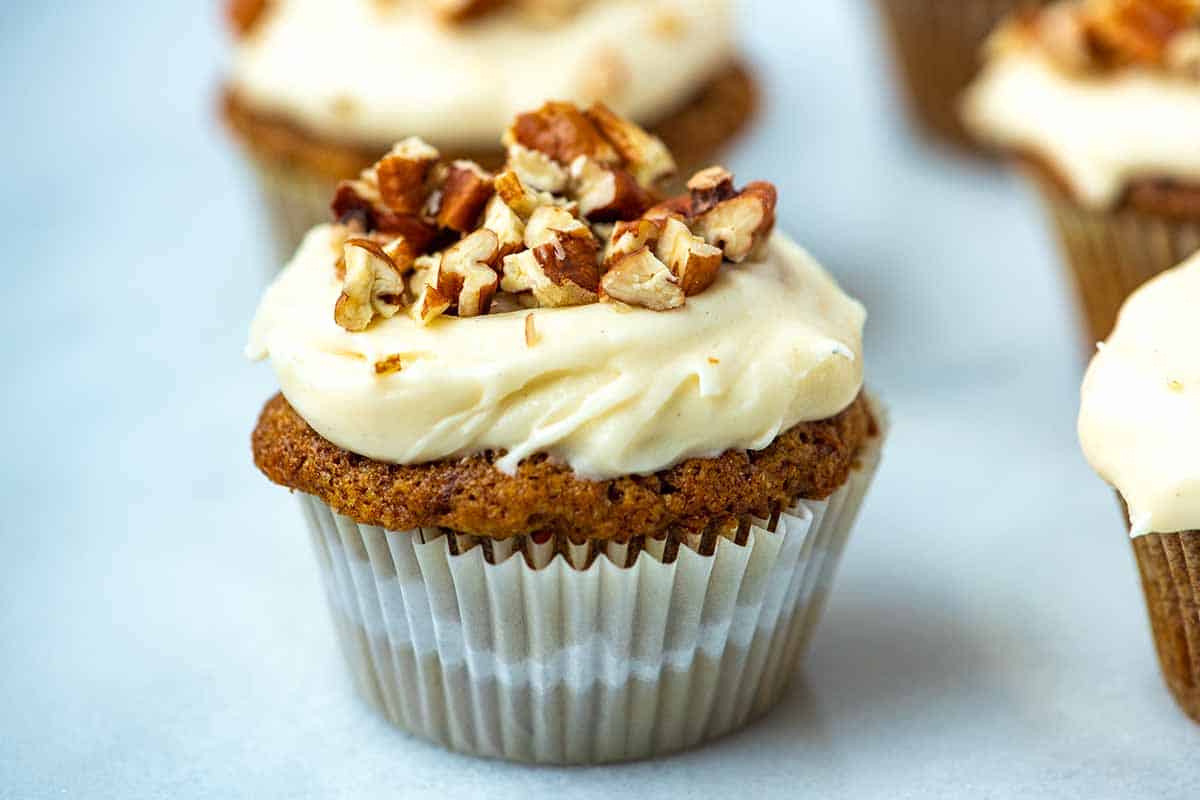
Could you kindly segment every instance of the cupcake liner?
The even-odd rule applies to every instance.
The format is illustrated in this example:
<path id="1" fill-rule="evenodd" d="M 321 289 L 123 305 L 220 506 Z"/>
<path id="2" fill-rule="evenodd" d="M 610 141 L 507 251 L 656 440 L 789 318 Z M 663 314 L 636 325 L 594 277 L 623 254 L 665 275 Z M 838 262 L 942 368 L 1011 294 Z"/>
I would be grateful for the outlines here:
<path id="1" fill-rule="evenodd" d="M 881 11 L 889 29 L 897 64 L 902 75 L 910 108 L 915 118 L 930 132 L 960 147 L 975 149 L 979 146 L 965 129 L 959 116 L 959 98 L 979 70 L 981 48 L 990 34 L 1004 17 L 1021 6 L 1030 4 L 1029 0 L 878 0 Z"/>
<path id="2" fill-rule="evenodd" d="M 1184 713 L 1200 724 L 1200 531 L 1168 534 L 1151 534 L 1134 538 L 1133 543 L 1158 656 L 1166 684 Z"/>
<path id="3" fill-rule="evenodd" d="M 1045 177 L 1031 171 L 1048 210 L 1054 221 L 1063 254 L 1072 273 L 1090 344 L 1106 339 L 1112 331 L 1124 301 L 1145 282 L 1180 263 L 1200 249 L 1200 221 L 1157 215 L 1133 209 L 1110 211 L 1090 209 L 1081 206 Z"/>
<path id="4" fill-rule="evenodd" d="M 883 436 L 873 439 L 846 484 L 825 501 L 801 501 L 772 520 L 747 520 L 720 533 L 612 542 L 537 541 L 533 536 L 500 542 L 428 528 L 399 533 L 357 523 L 312 496 L 300 496 L 317 554 L 341 645 L 360 694 L 390 721 L 410 733 L 465 753 L 529 762 L 579 764 L 639 759 L 677 751 L 732 732 L 769 710 L 782 693 L 820 618 L 838 560 L 878 462 Z"/>

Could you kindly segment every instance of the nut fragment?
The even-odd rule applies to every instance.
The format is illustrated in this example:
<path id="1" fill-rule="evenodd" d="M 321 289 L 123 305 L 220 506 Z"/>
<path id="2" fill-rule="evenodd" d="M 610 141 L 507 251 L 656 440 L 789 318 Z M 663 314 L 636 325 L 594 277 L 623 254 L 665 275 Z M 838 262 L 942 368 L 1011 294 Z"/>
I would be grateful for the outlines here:
<path id="1" fill-rule="evenodd" d="M 554 240 L 558 233 L 581 236 L 590 236 L 590 232 L 585 225 L 566 209 L 553 206 L 544 206 L 537 209 L 531 216 L 526 226 L 523 243 L 528 248 L 534 248 Z"/>
<path id="2" fill-rule="evenodd" d="M 418 137 L 411 137 L 400 142 L 374 166 L 380 199 L 387 208 L 401 214 L 417 214 L 421 212 L 427 195 L 426 180 L 432 167 L 439 161 L 440 153 Z"/>
<path id="3" fill-rule="evenodd" d="M 450 298 L 457 307 L 458 317 L 468 317 L 486 314 L 499 284 L 499 278 L 491 266 L 499 251 L 499 241 L 494 233 L 485 229 L 480 229 L 465 237 L 443 253 L 437 272 L 435 283 L 438 293 L 446 298 Z"/>
<path id="4" fill-rule="evenodd" d="M 525 318 L 524 327 L 524 334 L 525 342 L 527 347 L 533 347 L 537 344 L 539 336 L 536 330 L 533 312 L 528 314 Z"/>
<path id="5" fill-rule="evenodd" d="M 591 221 L 612 221 L 637 217 L 653 203 L 652 198 L 627 171 L 619 167 L 608 166 L 585 156 L 580 156 L 571 165 L 572 193 L 579 203 L 580 212 Z"/>
<path id="6" fill-rule="evenodd" d="M 334 313 L 335 323 L 352 333 L 365 330 L 377 314 L 386 318 L 393 316 L 404 302 L 405 286 L 403 276 L 382 248 L 377 243 L 367 239 L 356 238 L 347 240 L 343 247 L 344 278 L 342 292 L 335 305 Z"/>
<path id="7" fill-rule="evenodd" d="M 500 196 L 493 196 L 488 202 L 485 211 L 482 227 L 495 233 L 498 239 L 500 254 L 501 258 L 522 248 L 525 232 L 525 225 L 521 218 L 508 206 Z"/>
<path id="8" fill-rule="evenodd" d="M 440 205 L 437 215 L 437 223 L 439 227 L 465 233 L 474 229 L 481 213 L 493 194 L 492 176 L 472 161 L 455 161 L 450 166 L 442 190 Z"/>
<path id="9" fill-rule="evenodd" d="M 528 148 L 515 142 L 508 147 L 506 168 L 516 173 L 523 183 L 536 191 L 549 192 L 560 192 L 566 187 L 569 176 L 567 170 L 544 153 Z"/>
<path id="10" fill-rule="evenodd" d="M 1197 3 L 1193 0 L 1094 0 L 1085 12 L 1087 32 L 1095 50 L 1102 60 L 1113 66 L 1132 64 L 1161 64 L 1171 39 L 1194 22 L 1197 14 Z"/>
<path id="11" fill-rule="evenodd" d="M 451 299 L 442 295 L 432 283 L 425 283 L 422 287 L 418 298 L 413 307 L 413 315 L 423 325 L 427 325 L 435 319 L 445 313 L 451 306 Z"/>
<path id="12" fill-rule="evenodd" d="M 606 264 L 640 249 L 649 246 L 653 247 L 663 230 L 663 222 L 643 218 L 637 220 L 617 222 L 609 238 L 609 243 L 604 259 Z"/>
<path id="13" fill-rule="evenodd" d="M 723 259 L 722 250 L 705 243 L 700 237 L 693 235 L 686 225 L 677 218 L 671 217 L 666 220 L 654 249 L 655 255 L 668 266 L 686 296 L 692 296 L 704 291 L 714 283 L 718 275 Z"/>
<path id="14" fill-rule="evenodd" d="M 664 311 L 683 306 L 686 296 L 668 267 L 650 252 L 649 248 L 644 247 L 632 253 L 618 258 L 602 278 L 600 295 L 602 300 L 617 300 L 632 305 L 658 311 Z"/>
<path id="15" fill-rule="evenodd" d="M 648 188 L 676 172 L 676 164 L 669 150 L 663 142 L 632 122 L 614 113 L 602 103 L 596 103 L 586 111 L 586 115 L 609 141 L 624 161 L 639 184 Z"/>
<path id="16" fill-rule="evenodd" d="M 599 245 L 587 227 L 561 209 L 541 208 L 532 218 L 528 227 L 525 242 L 531 248 L 504 258 L 502 288 L 507 292 L 517 293 L 531 290 L 540 306 L 555 307 L 584 304 L 596 301 L 600 278 L 598 259 Z"/>
<path id="17" fill-rule="evenodd" d="M 733 183 L 734 176 L 724 168 L 720 166 L 713 166 L 696 173 L 686 184 L 691 196 L 691 204 L 690 213 L 696 215 L 703 214 L 721 202 L 730 198 L 736 194 Z"/>
<path id="18" fill-rule="evenodd" d="M 505 135 L 505 144 L 510 145 L 515 142 L 529 149 L 540 152 L 563 165 L 569 164 L 580 156 L 587 156 L 607 164 L 616 164 L 620 161 L 618 154 L 593 123 L 574 104 L 552 101 L 546 103 L 539 110 L 520 114 Z"/>
<path id="19" fill-rule="evenodd" d="M 683 194 L 658 203 L 642 214 L 643 218 L 660 222 L 670 216 L 677 216 L 688 220 L 693 216 L 692 207 L 692 197 L 688 194 Z"/>
<path id="20" fill-rule="evenodd" d="M 776 191 L 773 185 L 765 182 L 756 182 L 747 185 L 738 195 L 718 204 L 697 219 L 695 227 L 698 234 L 710 244 L 722 249 L 727 260 L 739 263 L 752 256 L 757 256 L 769 238 L 775 222 Z"/>
<path id="21" fill-rule="evenodd" d="M 431 244 L 437 230 L 418 216 L 393 212 L 383 204 L 377 187 L 368 176 L 354 180 L 344 180 L 338 184 L 331 207 L 336 219 L 360 232 L 376 231 L 405 236 L 416 251 L 421 252 Z"/>
<path id="22" fill-rule="evenodd" d="M 554 205 L 558 203 L 557 199 L 548 193 L 536 191 L 524 183 L 514 171 L 506 170 L 495 177 L 494 184 L 496 194 L 523 220 L 528 220 L 534 211 L 541 206 Z"/>

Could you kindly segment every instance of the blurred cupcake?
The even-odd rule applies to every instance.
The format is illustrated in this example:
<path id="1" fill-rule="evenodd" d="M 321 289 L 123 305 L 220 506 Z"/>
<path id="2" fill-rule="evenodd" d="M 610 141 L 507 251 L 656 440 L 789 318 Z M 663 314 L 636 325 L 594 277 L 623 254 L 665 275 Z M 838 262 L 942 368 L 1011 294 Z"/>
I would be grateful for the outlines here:
<path id="1" fill-rule="evenodd" d="M 1016 9 L 1037 4 L 1036 0 L 878 0 L 882 15 L 890 32 L 897 64 L 902 75 L 911 110 L 916 120 L 931 133 L 953 144 L 964 147 L 974 147 L 975 143 L 964 129 L 958 111 L 960 96 L 979 70 L 979 49 L 1000 20 Z"/>
<path id="2" fill-rule="evenodd" d="M 1126 509 L 1159 658 L 1168 685 L 1184 712 L 1200 723 L 1200 312 L 1200 255 L 1161 275 L 1128 298 L 1114 332 L 1094 358 L 1083 385 L 1079 430 L 1084 452 L 1095 470 L 1118 491 Z"/>
<path id="3" fill-rule="evenodd" d="M 306 229 L 322 220 L 334 181 L 354 176 L 395 140 L 415 134 L 447 153 L 496 167 L 504 158 L 493 137 L 521 109 L 535 107 L 551 96 L 586 102 L 601 101 L 655 130 L 687 166 L 705 163 L 745 125 L 755 105 L 755 85 L 736 56 L 730 0 L 426 0 L 230 0 L 229 18 L 237 36 L 235 55 L 223 97 L 223 116 L 253 162 L 280 242 L 280 259 L 290 255 Z"/>
<path id="4" fill-rule="evenodd" d="M 1014 18 L 1000 30 L 990 46 L 986 70 L 967 97 L 964 117 L 983 140 L 1013 152 L 1036 182 L 1055 221 L 1066 259 L 1073 271 L 1092 342 L 1109 334 L 1123 300 L 1146 280 L 1182 261 L 1200 246 L 1200 90 L 1200 5 L 1194 0 L 1093 0 L 1061 3 Z"/>
<path id="5" fill-rule="evenodd" d="M 270 479 L 299 493 L 346 656 L 363 697 L 400 728 L 466 753 L 548 763 L 591 763 L 643 758 L 686 748 L 735 730 L 773 707 L 804 651 L 880 452 L 879 412 L 862 392 L 862 310 L 800 247 L 774 230 L 776 189 L 761 181 L 736 189 L 731 175 L 716 167 L 693 176 L 688 193 L 657 204 L 651 192 L 674 168 L 664 144 L 604 108 L 552 103 L 519 117 L 506 134 L 508 164 L 495 176 L 470 161 L 447 162 L 420 140 L 406 140 L 356 182 L 342 184 L 334 204 L 341 223 L 316 226 L 261 302 L 247 351 L 272 363 L 283 393 L 267 403 L 253 436 L 254 461 Z M 400 207 L 427 209 L 425 234 Z"/>

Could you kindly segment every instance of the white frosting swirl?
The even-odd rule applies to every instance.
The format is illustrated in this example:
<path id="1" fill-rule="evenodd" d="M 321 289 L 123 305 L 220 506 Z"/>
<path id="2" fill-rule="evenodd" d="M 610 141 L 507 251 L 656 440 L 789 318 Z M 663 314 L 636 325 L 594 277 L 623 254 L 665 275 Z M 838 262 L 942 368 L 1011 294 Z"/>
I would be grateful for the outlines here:
<path id="1" fill-rule="evenodd" d="M 311 132 L 351 143 L 385 146 L 403 136 L 418 135 L 442 147 L 492 148 L 497 134 L 516 114 L 552 99 L 586 102 L 602 98 L 621 114 L 647 124 L 669 114 L 708 82 L 733 56 L 733 25 L 729 0 L 610 0 L 586 4 L 576 15 L 553 27 L 539 27 L 513 12 L 497 12 L 471 24 L 451 27 L 439 24 L 422 4 L 398 4 L 388 9 L 376 0 L 278 0 L 254 32 L 237 47 L 230 83 L 256 110 L 285 116 Z"/>
<path id="2" fill-rule="evenodd" d="M 1129 508 L 1132 535 L 1200 530 L 1200 312 L 1200 255 L 1147 283 L 1126 302 L 1112 336 L 1094 358 L 1083 383 L 1079 433 L 1084 452 L 1095 470 L 1121 493 Z"/>
<path id="3" fill-rule="evenodd" d="M 318 226 L 306 238 L 298 254 L 265 295 L 254 322 L 247 351 L 250 358 L 270 358 L 287 401 L 318 433 L 342 448 L 377 460 L 408 464 L 469 455 L 490 449 L 508 451 L 499 468 L 512 473 L 519 461 L 533 453 L 548 453 L 592 480 L 655 472 L 691 457 L 711 457 L 730 449 L 762 449 L 795 423 L 833 417 L 851 404 L 862 386 L 861 336 L 866 315 L 804 251 L 781 234 L 774 235 L 765 261 L 723 267 L 717 283 L 676 311 L 658 312 L 607 303 L 464 318 L 440 318 L 425 328 L 407 314 L 376 322 L 364 333 L 349 333 L 334 323 L 332 310 L 341 288 L 334 271 L 336 236 L 331 226 Z M 405 365 L 398 373 L 377 377 L 374 362 L 399 354 Z M 538 337 L 533 347 L 525 343 L 525 322 L 531 312 Z"/>
<path id="4" fill-rule="evenodd" d="M 983 140 L 1000 147 L 1042 157 L 1069 183 L 1078 201 L 1089 207 L 1104 208 L 1114 206 L 1132 179 L 1167 178 L 1200 182 L 1200 83 L 1142 69 L 1127 69 L 1109 76 L 1082 76 L 1065 73 L 1034 47 L 1006 48 L 995 55 L 965 98 L 963 113 L 968 124 Z"/>

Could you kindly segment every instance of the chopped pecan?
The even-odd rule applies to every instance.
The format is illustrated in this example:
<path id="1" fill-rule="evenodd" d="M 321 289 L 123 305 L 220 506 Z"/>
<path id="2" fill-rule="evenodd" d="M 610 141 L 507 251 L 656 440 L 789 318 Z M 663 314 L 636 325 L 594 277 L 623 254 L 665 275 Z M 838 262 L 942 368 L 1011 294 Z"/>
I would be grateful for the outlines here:
<path id="1" fill-rule="evenodd" d="M 374 165 L 380 199 L 388 209 L 399 214 L 419 214 L 424 207 L 428 189 L 426 181 L 431 169 L 440 160 L 439 152 L 419 138 L 411 137 L 395 145 L 392 150 Z"/>
<path id="2" fill-rule="evenodd" d="M 505 145 L 517 143 L 529 149 L 540 152 L 561 164 L 568 165 L 580 156 L 586 156 L 607 164 L 620 163 L 618 154 L 593 123 L 574 104 L 550 101 L 536 111 L 520 114 L 505 136 Z"/>
<path id="3" fill-rule="evenodd" d="M 713 166 L 696 173 L 687 183 L 691 198 L 690 214 L 695 215 L 703 214 L 721 202 L 734 196 L 736 192 L 733 182 L 734 176 L 724 168 L 720 166 Z"/>
<path id="4" fill-rule="evenodd" d="M 650 187 L 676 172 L 676 164 L 669 150 L 663 142 L 632 122 L 614 113 L 602 103 L 596 103 L 584 113 L 609 141 L 623 160 L 634 177 L 642 186 Z"/>
<path id="5" fill-rule="evenodd" d="M 541 208 L 532 218 L 528 227 L 525 242 L 531 248 L 504 258 L 502 289 L 515 293 L 531 291 L 540 305 L 551 307 L 585 304 L 596 301 L 600 277 L 598 261 L 599 244 L 586 226 L 561 209 Z"/>
<path id="6" fill-rule="evenodd" d="M 638 217 L 653 203 L 653 199 L 626 170 L 620 167 L 609 166 L 581 155 L 570 166 L 572 195 L 578 201 L 580 213 L 592 221 L 613 221 Z"/>
<path id="7" fill-rule="evenodd" d="M 773 185 L 765 182 L 755 182 L 748 185 L 735 197 L 723 201 L 696 219 L 695 224 L 696 231 L 710 244 L 722 249 L 727 260 L 739 263 L 752 256 L 757 256 L 769 238 L 775 222 L 776 191 Z"/>
<path id="8" fill-rule="evenodd" d="M 499 278 L 492 266 L 499 252 L 499 243 L 495 233 L 485 229 L 480 229 L 465 237 L 442 254 L 435 283 L 438 293 L 447 298 L 452 298 L 459 317 L 468 317 L 486 314 L 499 284 Z"/>
<path id="9" fill-rule="evenodd" d="M 690 194 L 682 194 L 658 203 L 642 214 L 643 218 L 652 220 L 661 221 L 670 216 L 676 216 L 689 220 L 693 215 L 693 201 Z"/>
<path id="10" fill-rule="evenodd" d="M 530 313 L 525 317 L 524 328 L 524 334 L 525 342 L 527 347 L 534 347 L 537 343 L 539 338 L 536 329 L 534 317 L 534 313 Z"/>
<path id="11" fill-rule="evenodd" d="M 491 176 L 472 161 L 455 161 L 450 165 L 443 185 L 440 206 L 437 215 L 437 223 L 439 227 L 465 233 L 474 229 L 481 214 L 494 192 Z"/>
<path id="12" fill-rule="evenodd" d="M 668 266 L 686 296 L 692 296 L 704 291 L 715 282 L 723 260 L 722 250 L 704 242 L 700 237 L 693 235 L 686 225 L 677 218 L 669 217 L 665 221 L 660 235 L 655 246 L 655 255 Z"/>
<path id="13" fill-rule="evenodd" d="M 403 275 L 380 245 L 368 239 L 354 238 L 346 241 L 343 247 L 342 263 L 344 267 L 343 287 L 334 309 L 334 321 L 344 329 L 353 332 L 366 330 L 375 316 L 391 317 L 399 310 L 405 299 L 405 285 Z"/>
<path id="14" fill-rule="evenodd" d="M 620 257 L 630 254 L 644 247 L 655 245 L 663 231 L 663 221 L 642 218 L 630 221 L 620 221 L 616 223 L 610 237 L 604 260 L 608 264 Z"/>
<path id="15" fill-rule="evenodd" d="M 423 252 L 429 245 L 436 234 L 436 228 L 416 215 L 400 214 L 392 211 L 383 204 L 376 186 L 366 177 L 354 180 L 344 180 L 338 184 L 331 208 L 337 220 L 361 232 L 377 231 L 405 236 L 416 251 Z"/>
<path id="16" fill-rule="evenodd" d="M 515 172 L 521 181 L 536 191 L 557 193 L 565 189 L 569 178 L 567 169 L 542 152 L 530 149 L 515 142 L 508 146 L 506 168 Z"/>
<path id="17" fill-rule="evenodd" d="M 618 257 L 600 281 L 600 300 L 616 300 L 632 305 L 658 311 L 664 311 L 683 306 L 686 296 L 668 267 L 659 260 L 646 246 L 632 253 Z"/>
<path id="18" fill-rule="evenodd" d="M 1085 10 L 1085 26 L 1094 50 L 1102 61 L 1112 66 L 1121 66 L 1129 64 L 1162 64 L 1171 39 L 1195 22 L 1197 14 L 1197 3 L 1193 0 L 1096 0 Z"/>
<path id="19" fill-rule="evenodd" d="M 560 205 L 559 201 L 549 193 L 537 191 L 526 185 L 514 171 L 506 170 L 495 177 L 494 184 L 496 194 L 523 220 L 528 220 L 536 209 L 543 206 Z"/>
<path id="20" fill-rule="evenodd" d="M 554 206 L 544 206 L 537 209 L 531 216 L 526 226 L 523 242 L 526 248 L 533 248 L 553 240 L 558 232 L 572 235 L 591 235 L 586 226 L 565 208 Z"/>
<path id="21" fill-rule="evenodd" d="M 448 310 L 452 304 L 451 299 L 441 294 L 435 285 L 427 282 L 422 287 L 419 295 L 413 306 L 413 314 L 422 325 L 427 325 Z"/>
<path id="22" fill-rule="evenodd" d="M 525 234 L 525 225 L 521 218 L 508 206 L 500 196 L 493 196 L 486 205 L 482 226 L 496 234 L 498 241 L 501 258 L 522 248 Z"/>

